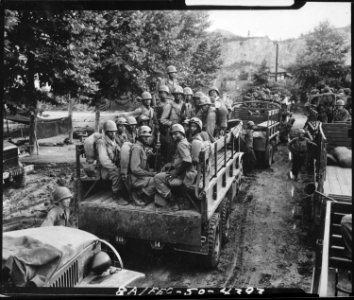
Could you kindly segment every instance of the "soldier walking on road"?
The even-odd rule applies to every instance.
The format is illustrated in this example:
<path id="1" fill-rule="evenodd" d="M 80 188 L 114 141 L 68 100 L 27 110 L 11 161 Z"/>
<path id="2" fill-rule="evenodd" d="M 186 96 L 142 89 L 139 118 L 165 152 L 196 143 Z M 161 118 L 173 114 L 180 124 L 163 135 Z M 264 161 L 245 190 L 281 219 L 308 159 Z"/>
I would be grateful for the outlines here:
<path id="1" fill-rule="evenodd" d="M 291 172 L 294 176 L 294 179 L 297 180 L 298 178 L 298 174 L 301 168 L 305 163 L 307 154 L 310 150 L 310 145 L 317 147 L 317 145 L 309 139 L 305 137 L 305 133 L 306 133 L 304 129 L 300 129 L 298 136 L 291 140 L 288 147 L 292 154 L 292 167 Z"/>
<path id="2" fill-rule="evenodd" d="M 48 213 L 45 219 L 41 225 L 41 227 L 48 226 L 70 226 L 69 219 L 70 215 L 70 211 L 69 209 L 71 200 L 73 196 L 69 189 L 65 187 L 61 186 L 57 186 L 54 191 L 52 195 L 53 195 L 53 200 L 54 206 Z"/>
<path id="3" fill-rule="evenodd" d="M 241 139 L 244 143 L 245 149 L 245 157 L 244 170 L 245 174 L 252 172 L 256 163 L 256 157 L 253 148 L 253 133 L 256 126 L 254 122 L 252 121 L 248 121 L 246 125 L 246 128 L 243 129 L 241 133 Z"/>
<path id="4" fill-rule="evenodd" d="M 175 202 L 171 192 L 171 187 L 181 186 L 183 182 L 186 172 L 190 169 L 192 165 L 191 150 L 191 146 L 185 137 L 185 132 L 183 126 L 179 124 L 174 124 L 171 130 L 171 134 L 176 147 L 176 151 L 173 159 L 171 167 L 165 172 L 158 173 L 154 178 L 156 188 L 157 192 L 155 195 L 155 205 L 162 207 L 166 207 L 169 203 L 172 210 L 179 210 L 179 206 Z"/>
<path id="5" fill-rule="evenodd" d="M 149 171 L 148 163 L 147 163 L 150 150 L 148 146 L 149 146 L 149 139 L 152 135 L 151 130 L 148 126 L 140 126 L 138 134 L 138 141 L 132 146 L 131 155 L 130 167 L 131 173 L 131 181 L 133 189 L 132 194 L 132 198 L 134 203 L 138 206 L 144 206 L 153 201 L 151 198 L 156 192 L 154 181 L 154 177 L 157 173 Z M 145 199 L 146 201 L 141 200 Z"/>
<path id="6" fill-rule="evenodd" d="M 98 156 L 98 162 L 101 167 L 101 173 L 103 179 L 108 179 L 112 181 L 112 185 L 113 199 L 119 201 L 117 202 L 122 205 L 126 205 L 129 203 L 121 196 L 125 192 L 120 172 L 119 164 L 120 160 L 120 148 L 117 144 L 115 140 L 115 136 L 117 131 L 117 127 L 114 121 L 108 120 L 103 125 L 104 133 L 104 137 L 97 140 L 96 144 Z"/>

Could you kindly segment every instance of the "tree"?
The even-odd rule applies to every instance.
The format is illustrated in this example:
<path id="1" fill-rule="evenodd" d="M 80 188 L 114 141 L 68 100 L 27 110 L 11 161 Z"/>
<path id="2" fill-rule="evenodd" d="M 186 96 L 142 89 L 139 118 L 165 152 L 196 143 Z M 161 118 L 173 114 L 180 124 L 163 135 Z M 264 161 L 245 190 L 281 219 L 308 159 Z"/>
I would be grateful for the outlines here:
<path id="1" fill-rule="evenodd" d="M 297 82 L 306 90 L 308 90 L 322 82 L 335 87 L 345 86 L 346 82 L 345 78 L 349 71 L 347 66 L 345 66 L 345 56 L 349 49 L 342 35 L 327 21 L 326 21 L 319 24 L 312 33 L 306 36 L 306 47 L 304 51 L 299 54 L 294 65 L 290 66 L 289 71 L 294 75 Z"/>
<path id="2" fill-rule="evenodd" d="M 257 86 L 260 85 L 264 85 L 268 83 L 268 75 L 267 71 L 270 69 L 267 67 L 267 63 L 265 59 L 264 58 L 260 66 L 257 71 L 253 74 L 253 84 Z"/>

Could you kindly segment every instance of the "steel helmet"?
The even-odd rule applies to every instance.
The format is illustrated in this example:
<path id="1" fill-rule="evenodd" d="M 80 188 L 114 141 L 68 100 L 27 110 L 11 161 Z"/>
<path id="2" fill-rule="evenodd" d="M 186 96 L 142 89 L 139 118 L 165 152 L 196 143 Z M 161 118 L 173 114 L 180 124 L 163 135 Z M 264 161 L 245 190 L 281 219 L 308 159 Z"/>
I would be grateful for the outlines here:
<path id="1" fill-rule="evenodd" d="M 161 85 L 159 88 L 159 92 L 166 92 L 168 95 L 170 93 L 169 88 L 169 87 L 165 85 Z"/>
<path id="2" fill-rule="evenodd" d="M 327 85 L 323 90 L 324 93 L 327 93 L 331 91 L 329 87 Z"/>
<path id="3" fill-rule="evenodd" d="M 116 124 L 117 123 L 119 125 L 128 125 L 127 119 L 124 117 L 118 117 L 117 120 Z"/>
<path id="4" fill-rule="evenodd" d="M 300 135 L 301 134 L 305 134 L 306 133 L 304 129 L 299 129 L 298 134 Z"/>
<path id="5" fill-rule="evenodd" d="M 149 137 L 153 134 L 150 132 L 152 132 L 151 128 L 148 126 L 141 126 L 140 128 L 139 126 L 138 135 L 140 137 Z"/>
<path id="6" fill-rule="evenodd" d="M 175 94 L 182 94 L 183 96 L 184 93 L 183 88 L 180 86 L 176 86 L 172 93 Z"/>
<path id="7" fill-rule="evenodd" d="M 197 125 L 199 128 L 201 132 L 202 130 L 202 122 L 199 118 L 195 117 L 192 117 L 189 122 L 190 124 L 193 123 Z"/>
<path id="8" fill-rule="evenodd" d="M 176 132 L 180 132 L 181 133 L 185 136 L 185 132 L 184 127 L 180 124 L 174 124 L 173 126 L 172 124 L 171 133 L 171 134 Z"/>
<path id="9" fill-rule="evenodd" d="M 344 106 L 345 105 L 344 101 L 340 99 L 341 100 L 337 100 L 336 105 L 337 106 Z"/>
<path id="10" fill-rule="evenodd" d="M 140 123 L 144 121 L 150 121 L 150 119 L 147 115 L 143 114 L 141 114 L 138 118 L 138 123 Z"/>
<path id="11" fill-rule="evenodd" d="M 167 73 L 177 73 L 177 70 L 175 66 L 171 65 L 167 67 Z"/>
<path id="12" fill-rule="evenodd" d="M 68 198 L 72 198 L 73 196 L 69 189 L 66 187 L 61 186 L 57 186 L 53 192 L 53 201 L 54 203 L 58 203 L 63 200 Z"/>
<path id="13" fill-rule="evenodd" d="M 193 92 L 191 88 L 190 87 L 186 87 L 183 89 L 183 93 L 186 95 L 192 95 L 193 97 Z"/>
<path id="14" fill-rule="evenodd" d="M 248 121 L 247 124 L 249 126 L 255 126 L 255 123 L 252 121 Z"/>
<path id="15" fill-rule="evenodd" d="M 344 90 L 343 89 L 339 89 L 338 92 L 339 93 L 344 93 Z"/>
<path id="16" fill-rule="evenodd" d="M 132 116 L 129 116 L 127 117 L 128 125 L 137 125 L 138 124 L 136 118 Z"/>
<path id="17" fill-rule="evenodd" d="M 214 87 L 210 88 L 210 89 L 208 93 L 210 96 L 211 91 L 216 91 L 219 96 L 220 94 L 220 93 L 217 87 Z"/>
<path id="18" fill-rule="evenodd" d="M 351 90 L 350 88 L 345 88 L 344 91 L 345 94 L 348 95 L 350 94 Z"/>
<path id="19" fill-rule="evenodd" d="M 153 98 L 152 97 L 150 93 L 146 91 L 144 92 L 143 92 L 141 97 L 143 101 L 144 100 L 148 100 Z"/>
<path id="20" fill-rule="evenodd" d="M 111 258 L 110 257 L 106 252 L 100 251 L 93 257 L 92 264 L 92 271 L 98 275 L 103 273 L 105 271 L 111 266 L 112 262 Z"/>
<path id="21" fill-rule="evenodd" d="M 103 130 L 106 132 L 113 131 L 117 131 L 117 127 L 115 122 L 111 120 L 107 120 L 103 125 Z"/>
<path id="22" fill-rule="evenodd" d="M 203 92 L 199 91 L 195 93 L 193 97 L 196 98 L 202 99 L 205 95 L 204 96 Z"/>
<path id="23" fill-rule="evenodd" d="M 210 105 L 212 105 L 210 98 L 204 95 L 203 96 L 200 100 L 199 106 Z"/>

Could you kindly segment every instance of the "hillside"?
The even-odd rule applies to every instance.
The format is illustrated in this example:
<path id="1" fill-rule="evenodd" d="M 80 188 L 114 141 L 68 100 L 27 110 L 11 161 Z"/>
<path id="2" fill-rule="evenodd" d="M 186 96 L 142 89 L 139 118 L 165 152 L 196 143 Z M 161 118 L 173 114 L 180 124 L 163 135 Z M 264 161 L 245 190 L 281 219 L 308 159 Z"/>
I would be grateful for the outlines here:
<path id="1" fill-rule="evenodd" d="M 251 72 L 257 69 L 261 62 L 265 59 L 268 66 L 275 66 L 275 42 L 268 37 L 245 37 L 237 36 L 228 31 L 220 30 L 216 30 L 210 33 L 211 35 L 220 34 L 223 38 L 223 47 L 222 51 L 223 65 L 222 69 L 215 83 L 220 83 L 221 78 L 237 76 L 241 71 Z M 284 40 L 279 42 L 279 67 L 285 68 L 295 62 L 297 55 L 305 48 L 305 35 L 298 38 Z M 336 29 L 342 34 L 349 45 L 351 44 L 351 25 L 345 27 Z M 347 54 L 346 63 L 347 65 L 351 65 L 351 51 Z"/>

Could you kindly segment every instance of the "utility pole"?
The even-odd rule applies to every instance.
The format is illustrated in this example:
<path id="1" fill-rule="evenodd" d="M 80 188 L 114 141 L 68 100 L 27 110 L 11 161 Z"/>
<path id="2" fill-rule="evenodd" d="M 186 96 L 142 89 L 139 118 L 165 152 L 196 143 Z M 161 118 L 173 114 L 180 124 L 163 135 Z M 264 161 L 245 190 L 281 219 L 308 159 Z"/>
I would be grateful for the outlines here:
<path id="1" fill-rule="evenodd" d="M 275 82 L 277 82 L 278 68 L 278 42 L 276 42 L 276 52 L 275 67 Z"/>

